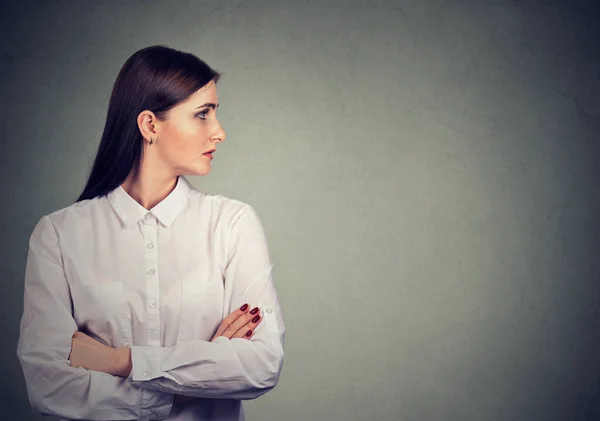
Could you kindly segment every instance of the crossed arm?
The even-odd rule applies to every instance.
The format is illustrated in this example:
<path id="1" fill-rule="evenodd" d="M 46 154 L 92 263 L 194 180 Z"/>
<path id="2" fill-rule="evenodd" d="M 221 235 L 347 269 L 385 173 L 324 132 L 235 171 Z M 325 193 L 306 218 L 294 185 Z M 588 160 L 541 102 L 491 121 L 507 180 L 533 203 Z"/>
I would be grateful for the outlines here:
<path id="1" fill-rule="evenodd" d="M 121 377 L 128 378 L 132 372 L 132 364 L 131 351 L 130 347 L 114 348 L 106 345 L 98 341 L 81 331 L 76 331 L 72 338 L 69 359 L 71 367 L 79 367 Z M 252 309 L 246 302 L 224 319 L 211 340 L 213 342 L 220 337 L 231 339 L 236 338 L 250 340 L 256 328 L 262 320 L 257 306 Z M 173 403 L 180 403 L 194 398 L 183 395 L 175 394 Z"/>

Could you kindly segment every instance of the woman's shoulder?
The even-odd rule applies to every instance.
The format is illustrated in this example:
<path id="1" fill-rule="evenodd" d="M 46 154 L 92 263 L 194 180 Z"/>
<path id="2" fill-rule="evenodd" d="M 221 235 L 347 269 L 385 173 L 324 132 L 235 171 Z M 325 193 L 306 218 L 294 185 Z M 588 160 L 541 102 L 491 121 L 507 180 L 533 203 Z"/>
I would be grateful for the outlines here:
<path id="1" fill-rule="evenodd" d="M 194 195 L 198 198 L 197 204 L 199 212 L 202 212 L 208 209 L 213 215 L 219 219 L 224 219 L 235 220 L 239 218 L 243 215 L 254 210 L 251 204 L 241 200 L 228 196 L 220 194 L 202 193 L 195 191 Z"/>
<path id="2" fill-rule="evenodd" d="M 97 207 L 100 203 L 102 198 L 97 196 L 96 198 L 83 200 L 57 209 L 41 217 L 41 219 L 47 218 L 54 223 L 60 223 L 66 221 L 70 221 L 76 218 L 80 218 L 82 217 L 87 218 L 92 211 L 93 213 L 93 208 Z"/>
<path id="3" fill-rule="evenodd" d="M 56 238 L 64 227 L 76 227 L 80 226 L 80 221 L 89 218 L 91 210 L 98 204 L 98 198 L 73 203 L 54 210 L 39 217 L 30 235 L 30 242 L 41 241 L 48 238 Z"/>
<path id="4" fill-rule="evenodd" d="M 197 215 L 198 219 L 210 219 L 209 225 L 230 233 L 235 230 L 238 236 L 242 235 L 248 238 L 253 238 L 258 235 L 264 235 L 262 222 L 255 209 L 251 203 L 224 195 L 220 194 L 212 194 L 202 193 L 202 205 L 197 209 Z"/>

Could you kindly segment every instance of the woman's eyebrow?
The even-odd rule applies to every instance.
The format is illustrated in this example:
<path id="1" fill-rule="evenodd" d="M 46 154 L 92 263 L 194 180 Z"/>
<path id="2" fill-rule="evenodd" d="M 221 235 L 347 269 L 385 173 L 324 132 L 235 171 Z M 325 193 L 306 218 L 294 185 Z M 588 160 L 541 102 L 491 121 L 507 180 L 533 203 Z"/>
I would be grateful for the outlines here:
<path id="1" fill-rule="evenodd" d="M 220 105 L 218 104 L 210 103 L 206 103 L 201 105 L 197 107 L 196 108 L 196 109 L 205 107 L 209 107 L 213 109 L 213 110 L 215 109 Z"/>

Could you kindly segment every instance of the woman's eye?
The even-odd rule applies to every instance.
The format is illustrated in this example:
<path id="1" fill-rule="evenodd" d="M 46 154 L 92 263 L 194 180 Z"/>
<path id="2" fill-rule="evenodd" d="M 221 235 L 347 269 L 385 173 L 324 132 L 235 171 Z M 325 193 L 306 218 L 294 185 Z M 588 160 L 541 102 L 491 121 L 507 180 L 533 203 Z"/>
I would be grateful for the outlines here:
<path id="1" fill-rule="evenodd" d="M 199 119 L 206 119 L 208 111 L 209 110 L 204 110 L 197 114 L 197 117 L 201 118 Z"/>

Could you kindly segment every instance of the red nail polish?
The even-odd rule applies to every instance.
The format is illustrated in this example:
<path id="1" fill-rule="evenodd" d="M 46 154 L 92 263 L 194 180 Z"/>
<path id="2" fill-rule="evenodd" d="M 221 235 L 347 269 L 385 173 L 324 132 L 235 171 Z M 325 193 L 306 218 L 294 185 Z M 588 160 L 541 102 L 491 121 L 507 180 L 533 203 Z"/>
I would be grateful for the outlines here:
<path id="1" fill-rule="evenodd" d="M 260 310 L 258 309 L 260 308 L 256 307 L 249 313 L 254 314 L 255 314 Z"/>
<path id="2" fill-rule="evenodd" d="M 248 337 L 252 334 L 252 332 L 250 329 L 246 334 L 247 338 Z"/>
<path id="3" fill-rule="evenodd" d="M 248 308 L 248 304 L 244 304 L 240 309 L 243 311 L 244 311 Z"/>
<path id="4" fill-rule="evenodd" d="M 258 321 L 260 318 L 260 316 L 258 315 L 252 319 L 253 324 L 254 323 L 258 322 Z"/>

